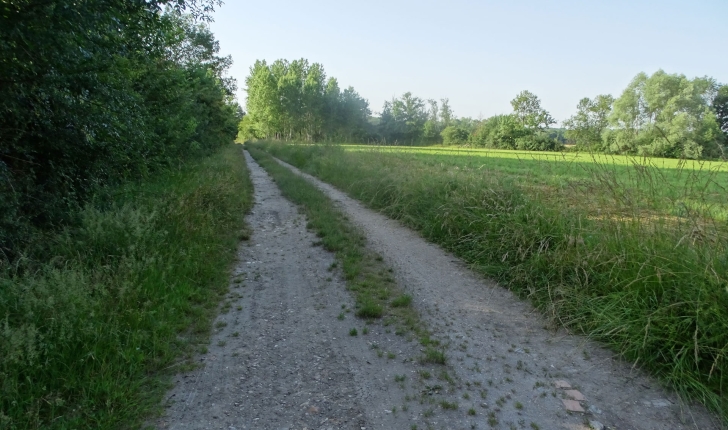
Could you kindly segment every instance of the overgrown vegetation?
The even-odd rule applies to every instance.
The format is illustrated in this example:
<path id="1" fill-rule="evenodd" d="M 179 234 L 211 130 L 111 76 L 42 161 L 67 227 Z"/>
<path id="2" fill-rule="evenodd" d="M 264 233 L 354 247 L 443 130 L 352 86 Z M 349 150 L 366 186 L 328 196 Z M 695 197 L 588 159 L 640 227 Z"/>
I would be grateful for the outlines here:
<path id="1" fill-rule="evenodd" d="M 0 428 L 27 429 L 94 429 L 132 426 L 158 405 L 165 387 L 165 374 L 192 365 L 191 355 L 196 344 L 205 342 L 221 294 L 227 290 L 228 270 L 234 256 L 239 232 L 243 230 L 243 217 L 252 202 L 252 190 L 240 147 L 228 146 L 202 161 L 181 166 L 142 184 L 114 188 L 97 197 L 78 214 L 79 224 L 45 238 L 45 247 L 18 259 L 12 267 L 5 266 L 0 275 Z"/>
<path id="2" fill-rule="evenodd" d="M 726 187 L 726 173 L 686 167 L 664 170 L 643 162 L 620 167 L 595 162 L 576 178 L 567 176 L 534 184 L 528 166 L 519 174 L 501 172 L 485 158 L 454 157 L 452 162 L 447 156 L 386 153 L 375 151 L 347 152 L 336 146 L 306 146 L 267 144 L 265 150 L 342 189 L 376 209 L 420 231 L 428 239 L 461 256 L 474 267 L 533 303 L 556 324 L 605 342 L 630 361 L 645 368 L 686 397 L 702 402 L 727 417 L 728 405 L 726 399 L 728 336 L 728 230 L 724 200 L 715 201 L 713 189 Z M 539 168 L 554 174 L 560 161 L 538 160 Z"/>
<path id="3" fill-rule="evenodd" d="M 72 217 L 99 188 L 148 177 L 151 173 L 177 164 L 183 159 L 209 154 L 221 145 L 234 139 L 242 112 L 233 98 L 234 80 L 223 77 L 232 60 L 218 56 L 218 43 L 204 23 L 218 0 L 79 1 L 63 0 L 8 0 L 0 5 L 0 147 L 0 264 L 16 259 L 36 234 L 78 221 Z"/>

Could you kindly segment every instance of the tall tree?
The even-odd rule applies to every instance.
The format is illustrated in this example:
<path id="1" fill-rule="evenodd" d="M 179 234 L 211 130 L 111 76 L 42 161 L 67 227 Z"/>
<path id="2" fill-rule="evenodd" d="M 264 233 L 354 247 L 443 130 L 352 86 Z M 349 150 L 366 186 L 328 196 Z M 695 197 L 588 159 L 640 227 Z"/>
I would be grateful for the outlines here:
<path id="1" fill-rule="evenodd" d="M 0 188 L 0 254 L 10 252 L 30 229 L 59 225 L 99 187 L 147 174 L 182 157 L 198 154 L 228 140 L 241 113 L 232 98 L 233 81 L 223 76 L 231 59 L 218 56 L 218 45 L 207 28 L 180 16 L 185 10 L 204 20 L 219 0 L 154 0 L 136 1 L 114 0 L 91 1 L 87 0 L 5 0 L 0 7 Z"/>
<path id="2" fill-rule="evenodd" d="M 440 120 L 441 118 L 440 128 L 443 129 L 449 126 L 454 118 L 453 113 L 449 104 L 449 98 L 445 98 L 440 100 L 441 104 L 440 111 Z"/>
<path id="3" fill-rule="evenodd" d="M 513 108 L 514 114 L 526 128 L 541 129 L 547 128 L 556 122 L 546 110 L 541 107 L 541 103 L 537 96 L 529 91 L 524 90 L 515 97 L 511 102 Z"/>
<path id="4" fill-rule="evenodd" d="M 248 113 L 241 125 L 244 135 L 255 138 L 302 139 L 314 141 L 338 137 L 349 139 L 365 139 L 367 119 L 370 113 L 368 103 L 351 86 L 342 92 L 336 79 L 332 77 L 327 80 L 325 71 L 322 65 L 318 63 L 311 64 L 305 59 L 290 61 L 280 59 L 269 65 L 262 61 L 256 62 L 245 81 L 248 98 L 246 106 Z M 250 134 L 250 130 L 259 132 Z"/>
<path id="5" fill-rule="evenodd" d="M 724 137 L 715 114 L 710 105 L 716 95 L 717 87 L 716 82 L 708 77 L 689 79 L 682 75 L 668 74 L 660 69 L 651 76 L 641 73 L 637 75 L 615 102 L 609 119 L 610 127 L 604 134 L 605 144 L 609 151 L 682 158 L 718 157 L 722 155 L 725 149 Z"/>
<path id="6" fill-rule="evenodd" d="M 609 124 L 609 117 L 614 99 L 611 95 L 598 95 L 594 99 L 584 98 L 580 100 L 577 106 L 577 113 L 563 122 L 566 129 L 566 138 L 574 143 L 581 148 L 595 150 L 601 149 L 602 145 L 602 134 Z"/>
<path id="7" fill-rule="evenodd" d="M 716 115 L 718 124 L 725 137 L 724 142 L 728 141 L 728 85 L 721 85 L 715 98 L 712 103 L 712 107 Z"/>

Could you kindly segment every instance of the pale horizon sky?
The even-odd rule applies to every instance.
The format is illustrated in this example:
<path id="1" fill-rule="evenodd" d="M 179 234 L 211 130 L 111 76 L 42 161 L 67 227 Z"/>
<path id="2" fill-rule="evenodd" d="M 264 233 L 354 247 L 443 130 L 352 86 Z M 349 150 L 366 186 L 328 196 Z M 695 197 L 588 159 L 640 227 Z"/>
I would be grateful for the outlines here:
<path id="1" fill-rule="evenodd" d="M 425 100 L 447 98 L 456 116 L 476 118 L 511 112 L 510 100 L 523 90 L 529 90 L 541 98 L 542 106 L 560 122 L 573 114 L 580 98 L 612 93 L 616 98 L 638 72 L 653 73 L 659 69 L 689 77 L 709 76 L 721 83 L 728 83 L 728 57 L 724 50 L 728 37 L 728 0 L 661 1 L 627 0 L 597 1 L 555 0 L 548 2 L 532 0 L 504 1 L 452 1 L 446 2 L 401 0 L 358 2 L 338 2 L 325 0 L 248 2 L 229 0 L 214 13 L 211 28 L 220 43 L 222 55 L 231 55 L 234 62 L 229 74 L 238 80 L 238 101 L 245 106 L 244 80 L 255 60 L 304 59 L 322 64 L 328 76 L 337 77 L 341 89 L 352 86 L 368 101 L 373 112 L 381 111 L 383 102 L 408 91 Z"/>

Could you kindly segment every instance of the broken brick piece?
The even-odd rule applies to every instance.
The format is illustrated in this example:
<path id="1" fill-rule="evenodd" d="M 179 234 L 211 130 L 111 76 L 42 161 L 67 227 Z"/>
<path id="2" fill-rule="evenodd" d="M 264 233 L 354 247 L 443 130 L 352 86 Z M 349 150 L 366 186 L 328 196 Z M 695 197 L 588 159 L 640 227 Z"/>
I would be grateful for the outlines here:
<path id="1" fill-rule="evenodd" d="M 577 390 L 567 390 L 566 389 L 565 394 L 573 400 L 582 401 L 586 400 L 585 396 L 580 392 Z"/>
<path id="2" fill-rule="evenodd" d="M 558 380 L 554 382 L 554 386 L 557 388 L 571 388 L 571 385 L 566 381 L 562 380 Z"/>
<path id="3" fill-rule="evenodd" d="M 574 400 L 562 399 L 562 401 L 567 411 L 572 412 L 585 412 L 581 405 L 578 401 Z"/>

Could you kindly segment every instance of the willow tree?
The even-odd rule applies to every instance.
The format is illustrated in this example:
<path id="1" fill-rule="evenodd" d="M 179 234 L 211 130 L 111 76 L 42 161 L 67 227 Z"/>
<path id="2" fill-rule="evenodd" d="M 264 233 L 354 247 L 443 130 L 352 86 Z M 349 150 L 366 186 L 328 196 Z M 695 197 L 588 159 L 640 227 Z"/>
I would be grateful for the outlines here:
<path id="1" fill-rule="evenodd" d="M 682 158 L 718 157 L 723 154 L 725 147 L 725 139 L 711 104 L 715 98 L 718 90 L 716 82 L 707 76 L 689 79 L 684 75 L 672 74 L 660 70 L 649 76 L 644 73 L 638 74 L 614 103 L 609 119 L 609 129 L 603 134 L 607 151 L 633 154 Z"/>

